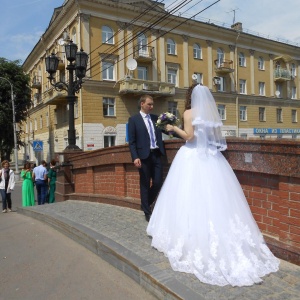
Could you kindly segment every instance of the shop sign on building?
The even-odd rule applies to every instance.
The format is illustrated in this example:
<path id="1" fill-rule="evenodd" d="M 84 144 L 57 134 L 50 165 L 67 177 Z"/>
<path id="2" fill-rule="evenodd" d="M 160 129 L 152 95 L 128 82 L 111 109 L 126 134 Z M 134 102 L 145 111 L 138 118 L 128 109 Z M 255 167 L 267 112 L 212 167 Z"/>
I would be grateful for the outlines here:
<path id="1" fill-rule="evenodd" d="M 300 134 L 300 128 L 254 128 L 253 131 L 254 134 L 260 134 L 258 135 L 265 134 Z"/>

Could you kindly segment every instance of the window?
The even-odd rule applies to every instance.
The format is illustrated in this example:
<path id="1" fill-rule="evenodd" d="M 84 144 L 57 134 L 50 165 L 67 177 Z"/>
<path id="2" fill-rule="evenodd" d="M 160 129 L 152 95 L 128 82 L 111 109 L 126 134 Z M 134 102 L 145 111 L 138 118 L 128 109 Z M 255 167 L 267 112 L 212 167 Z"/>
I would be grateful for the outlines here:
<path id="1" fill-rule="evenodd" d="M 113 31 L 110 27 L 106 26 L 102 26 L 102 43 L 108 44 L 112 44 L 114 43 L 113 36 Z"/>
<path id="2" fill-rule="evenodd" d="M 78 99 L 76 99 L 74 103 L 74 118 L 78 118 Z"/>
<path id="3" fill-rule="evenodd" d="M 239 55 L 239 66 L 246 67 L 246 61 L 244 53 L 240 52 Z"/>
<path id="4" fill-rule="evenodd" d="M 239 88 L 240 94 L 245 94 L 247 93 L 246 86 L 246 80 L 240 79 L 239 82 Z"/>
<path id="5" fill-rule="evenodd" d="M 194 73 L 197 77 L 197 83 L 203 84 L 203 74 L 201 73 Z"/>
<path id="6" fill-rule="evenodd" d="M 138 43 L 139 47 L 138 48 L 139 50 L 139 54 L 140 56 L 144 56 L 148 57 L 149 55 L 148 56 L 147 40 L 146 36 L 143 34 L 139 34 L 138 39 Z"/>
<path id="7" fill-rule="evenodd" d="M 72 30 L 72 41 L 76 44 L 77 44 L 77 40 L 76 29 L 75 26 Z"/>
<path id="8" fill-rule="evenodd" d="M 277 108 L 277 121 L 278 123 L 282 123 L 283 121 L 282 113 L 282 109 L 281 108 Z"/>
<path id="9" fill-rule="evenodd" d="M 40 129 L 44 128 L 43 127 L 43 118 L 44 117 L 40 116 Z"/>
<path id="10" fill-rule="evenodd" d="M 259 82 L 259 95 L 264 96 L 265 96 L 265 82 Z"/>
<path id="11" fill-rule="evenodd" d="M 103 98 L 103 115 L 106 116 L 115 116 L 115 99 L 113 98 Z"/>
<path id="12" fill-rule="evenodd" d="M 197 44 L 194 44 L 193 49 L 193 55 L 195 59 L 202 59 L 202 51 L 201 47 Z"/>
<path id="13" fill-rule="evenodd" d="M 219 75 L 220 82 L 221 83 L 217 85 L 217 90 L 220 92 L 224 92 L 226 91 L 225 82 L 225 78 L 220 76 Z"/>
<path id="14" fill-rule="evenodd" d="M 291 76 L 296 77 L 297 73 L 296 75 L 296 66 L 293 62 L 291 65 Z"/>
<path id="15" fill-rule="evenodd" d="M 66 80 L 65 74 L 65 70 L 60 70 L 59 73 L 59 77 L 61 82 L 65 82 Z"/>
<path id="16" fill-rule="evenodd" d="M 137 68 L 138 70 L 138 79 L 144 80 L 148 80 L 148 71 L 147 67 L 139 67 Z"/>
<path id="17" fill-rule="evenodd" d="M 263 57 L 259 57 L 258 60 L 258 69 L 260 70 L 264 70 L 265 68 L 264 60 Z"/>
<path id="18" fill-rule="evenodd" d="M 68 114 L 69 108 L 69 104 L 66 105 L 61 107 L 61 109 L 59 111 L 60 118 L 62 118 L 64 123 L 68 121 L 69 112 Z"/>
<path id="19" fill-rule="evenodd" d="M 292 123 L 297 123 L 297 110 L 292 109 L 291 111 L 292 117 Z"/>
<path id="20" fill-rule="evenodd" d="M 170 54 L 175 55 L 176 53 L 176 45 L 174 41 L 175 40 L 169 39 L 167 39 L 167 53 Z"/>
<path id="21" fill-rule="evenodd" d="M 178 115 L 177 106 L 177 102 L 171 101 L 169 101 L 168 104 L 168 112 L 169 112 L 175 115 L 176 116 Z"/>
<path id="22" fill-rule="evenodd" d="M 266 111 L 265 107 L 259 107 L 259 121 L 262 122 L 266 121 L 266 117 L 265 113 Z"/>
<path id="23" fill-rule="evenodd" d="M 282 98 L 282 85 L 280 83 L 276 83 L 276 93 L 275 94 L 277 98 Z"/>
<path id="24" fill-rule="evenodd" d="M 224 65 L 222 65 L 225 59 L 224 51 L 220 48 L 218 48 L 217 51 L 217 57 L 218 63 L 217 67 L 221 67 Z"/>
<path id="25" fill-rule="evenodd" d="M 57 109 L 54 109 L 54 124 L 57 125 L 58 124 L 58 120 Z"/>
<path id="26" fill-rule="evenodd" d="M 226 109 L 225 105 L 221 104 L 218 104 L 218 112 L 220 116 L 221 120 L 226 120 Z"/>
<path id="27" fill-rule="evenodd" d="M 110 62 L 105 62 L 105 60 L 102 64 L 102 79 L 105 80 L 114 80 L 114 64 Z"/>
<path id="28" fill-rule="evenodd" d="M 46 126 L 49 127 L 49 116 L 47 111 L 46 116 Z"/>
<path id="29" fill-rule="evenodd" d="M 115 142 L 116 136 L 114 135 L 105 135 L 104 138 L 104 147 L 110 147 L 115 146 Z"/>
<path id="30" fill-rule="evenodd" d="M 168 78 L 168 82 L 176 85 L 177 83 L 177 70 L 168 68 L 168 72 L 167 76 Z"/>
<path id="31" fill-rule="evenodd" d="M 243 121 L 247 121 L 247 106 L 240 106 L 240 120 Z"/>
<path id="32" fill-rule="evenodd" d="M 297 90 L 295 86 L 293 88 L 292 86 L 291 93 L 291 99 L 296 99 L 297 97 Z"/>

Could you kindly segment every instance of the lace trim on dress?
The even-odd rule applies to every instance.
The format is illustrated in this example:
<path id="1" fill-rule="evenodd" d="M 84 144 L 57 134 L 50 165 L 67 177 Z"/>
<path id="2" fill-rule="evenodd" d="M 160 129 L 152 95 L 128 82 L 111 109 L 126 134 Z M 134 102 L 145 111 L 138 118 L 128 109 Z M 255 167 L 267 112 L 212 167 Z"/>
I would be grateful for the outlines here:
<path id="1" fill-rule="evenodd" d="M 233 286 L 249 286 L 262 281 L 261 277 L 278 270 L 279 266 L 279 261 L 271 252 L 266 245 L 261 234 L 257 237 L 253 237 L 248 226 L 241 221 L 237 215 L 229 221 L 229 230 L 226 235 L 219 235 L 216 231 L 213 223 L 209 221 L 208 249 L 204 249 L 205 240 L 201 246 L 201 240 L 195 242 L 194 249 L 191 245 L 187 246 L 185 237 L 181 236 L 176 239 L 176 243 L 174 245 L 174 237 L 170 235 L 167 231 L 162 229 L 160 232 L 156 232 L 155 236 L 152 240 L 152 246 L 167 256 L 173 269 L 172 270 L 194 274 L 201 282 L 215 285 L 224 286 L 229 284 Z"/>

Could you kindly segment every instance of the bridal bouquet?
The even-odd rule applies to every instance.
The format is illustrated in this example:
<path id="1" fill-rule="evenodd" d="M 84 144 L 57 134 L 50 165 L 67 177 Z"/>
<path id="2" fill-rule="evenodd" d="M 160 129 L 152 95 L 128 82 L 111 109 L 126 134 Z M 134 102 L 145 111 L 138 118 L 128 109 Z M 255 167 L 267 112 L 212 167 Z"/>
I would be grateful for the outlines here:
<path id="1" fill-rule="evenodd" d="M 174 125 L 172 126 L 177 125 L 179 124 L 179 120 L 174 114 L 167 112 L 160 114 L 156 123 L 156 126 L 161 129 L 164 129 L 167 124 Z M 171 138 L 173 137 L 173 133 L 171 132 L 168 133 L 168 134 Z"/>

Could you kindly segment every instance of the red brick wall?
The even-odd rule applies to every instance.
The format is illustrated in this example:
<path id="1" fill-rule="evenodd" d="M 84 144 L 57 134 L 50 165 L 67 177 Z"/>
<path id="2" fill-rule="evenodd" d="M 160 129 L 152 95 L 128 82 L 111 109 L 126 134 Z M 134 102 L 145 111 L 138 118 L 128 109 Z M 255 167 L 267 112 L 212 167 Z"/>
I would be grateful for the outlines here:
<path id="1" fill-rule="evenodd" d="M 280 176 L 264 174 L 257 174 L 250 172 L 243 172 L 236 171 L 236 174 L 241 184 L 254 217 L 258 225 L 263 232 L 278 239 L 283 242 L 299 247 L 300 247 L 300 180 L 296 178 L 292 178 L 284 176 Z"/>
<path id="2" fill-rule="evenodd" d="M 300 250 L 300 173 L 299 158 L 300 150 L 296 141 L 280 140 L 270 140 L 260 141 L 256 140 L 228 139 L 228 150 L 223 153 L 235 172 L 243 189 L 254 217 L 259 227 L 264 234 L 285 245 L 296 247 Z M 58 177 L 58 195 L 62 200 L 73 199 L 102 202 L 131 207 L 139 210 L 140 206 L 139 176 L 138 171 L 132 164 L 128 146 L 125 145 L 88 152 L 74 153 L 66 153 L 73 166 L 72 168 L 63 168 Z M 164 159 L 164 174 L 167 174 L 170 164 L 179 148 L 184 143 L 180 140 L 165 141 L 167 155 Z M 74 191 L 70 193 L 71 185 Z M 249 163 L 249 154 L 252 158 Z"/>

